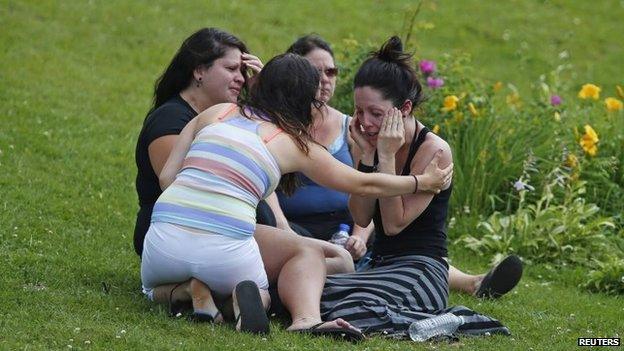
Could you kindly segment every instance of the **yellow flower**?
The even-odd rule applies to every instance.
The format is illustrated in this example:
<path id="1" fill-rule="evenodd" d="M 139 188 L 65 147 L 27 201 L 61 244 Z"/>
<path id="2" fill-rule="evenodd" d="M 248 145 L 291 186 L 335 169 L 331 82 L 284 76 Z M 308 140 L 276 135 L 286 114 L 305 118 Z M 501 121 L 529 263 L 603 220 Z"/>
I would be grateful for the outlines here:
<path id="1" fill-rule="evenodd" d="M 561 121 L 561 117 L 559 112 L 556 111 L 554 114 L 554 118 L 556 122 L 557 120 L 557 122 Z"/>
<path id="2" fill-rule="evenodd" d="M 570 153 L 568 155 L 564 164 L 569 167 L 572 168 L 576 168 L 578 165 L 578 159 L 574 154 Z"/>
<path id="3" fill-rule="evenodd" d="M 500 91 L 503 87 L 503 83 L 499 81 L 497 82 L 493 85 L 493 91 L 496 92 Z"/>
<path id="4" fill-rule="evenodd" d="M 445 112 L 453 111 L 453 110 L 457 109 L 458 105 L 459 99 L 456 95 L 451 95 L 444 98 L 443 107 L 441 110 Z"/>
<path id="5" fill-rule="evenodd" d="M 585 152 L 591 156 L 595 156 L 597 152 L 597 144 L 599 140 L 597 133 L 593 129 L 590 125 L 584 125 L 585 133 L 581 138 L 579 143 Z"/>
<path id="6" fill-rule="evenodd" d="M 593 84 L 585 84 L 579 92 L 578 97 L 582 99 L 587 99 L 592 98 L 590 99 L 598 100 L 600 96 L 601 88 Z"/>
<path id="7" fill-rule="evenodd" d="M 597 143 L 599 140 L 598 136 L 594 129 L 589 125 L 585 125 L 584 127 L 585 131 L 585 135 L 589 137 L 592 142 Z"/>
<path id="8" fill-rule="evenodd" d="M 506 96 L 506 101 L 509 106 L 517 108 L 518 107 L 520 107 L 522 103 L 521 102 L 520 96 L 517 92 L 513 92 L 513 93 Z"/>
<path id="9" fill-rule="evenodd" d="M 437 124 L 435 124 L 432 130 L 432 131 L 434 134 L 438 134 L 440 130 L 440 126 Z"/>
<path id="10" fill-rule="evenodd" d="M 478 110 L 476 108 L 472 102 L 468 104 L 469 110 L 473 116 L 478 116 L 479 114 Z"/>
<path id="11" fill-rule="evenodd" d="M 624 99 L 624 90 L 621 86 L 617 85 L 616 84 L 616 89 L 617 93 L 620 98 Z"/>
<path id="12" fill-rule="evenodd" d="M 623 109 L 624 107 L 623 102 L 615 98 L 610 97 L 605 99 L 605 103 L 608 111 L 611 112 L 619 111 Z"/>

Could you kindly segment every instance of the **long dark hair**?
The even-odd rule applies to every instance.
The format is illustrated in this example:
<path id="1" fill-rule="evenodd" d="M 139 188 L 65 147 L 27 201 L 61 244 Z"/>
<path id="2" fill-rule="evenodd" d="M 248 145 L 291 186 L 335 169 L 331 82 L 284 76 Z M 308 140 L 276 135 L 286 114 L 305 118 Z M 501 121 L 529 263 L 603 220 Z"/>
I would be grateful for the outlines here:
<path id="1" fill-rule="evenodd" d="M 248 52 L 246 45 L 239 39 L 235 36 L 231 34 L 216 28 L 202 28 L 194 33 L 185 40 L 162 75 L 155 82 L 153 102 L 152 110 L 156 109 L 188 86 L 193 78 L 193 72 L 197 67 L 202 66 L 209 68 L 215 60 L 223 57 L 227 49 L 237 48 L 244 53 Z"/>
<path id="2" fill-rule="evenodd" d="M 329 53 L 333 59 L 334 54 L 329 43 L 322 38 L 316 34 L 309 34 L 299 38 L 288 48 L 286 52 L 291 53 L 297 54 L 303 56 L 316 49 L 321 49 Z"/>
<path id="3" fill-rule="evenodd" d="M 380 50 L 371 53 L 369 58 L 364 62 L 356 74 L 354 80 L 354 89 L 360 87 L 369 86 L 380 91 L 384 99 L 391 100 L 395 107 L 400 107 L 406 99 L 412 101 L 412 109 L 418 106 L 423 100 L 422 86 L 417 77 L 412 61 L 412 54 L 403 52 L 403 46 L 401 41 L 398 36 L 393 36 L 383 44 Z"/>
<path id="4" fill-rule="evenodd" d="M 240 102 L 241 110 L 246 117 L 251 117 L 246 113 L 248 107 L 259 116 L 272 122 L 293 138 L 300 150 L 307 154 L 309 150 L 307 143 L 313 140 L 308 131 L 313 122 L 312 111 L 312 105 L 319 106 L 315 98 L 320 79 L 318 71 L 310 64 L 308 60 L 298 55 L 290 53 L 285 53 L 272 58 L 259 73 L 256 81 L 250 89 L 248 97 L 243 97 Z M 292 194 L 298 185 L 296 174 L 287 174 L 282 177 L 280 185 L 285 194 Z"/>

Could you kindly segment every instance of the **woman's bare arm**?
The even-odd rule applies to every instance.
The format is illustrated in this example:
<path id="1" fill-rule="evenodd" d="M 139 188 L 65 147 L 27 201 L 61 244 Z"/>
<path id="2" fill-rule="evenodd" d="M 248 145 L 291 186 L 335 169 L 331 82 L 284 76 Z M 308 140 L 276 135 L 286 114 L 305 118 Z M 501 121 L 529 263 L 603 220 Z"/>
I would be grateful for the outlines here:
<path id="1" fill-rule="evenodd" d="M 424 192 L 420 191 L 415 194 L 408 194 L 400 196 L 387 197 L 379 199 L 379 205 L 385 234 L 390 236 L 398 234 L 417 218 L 421 215 L 433 199 L 434 194 L 430 192 Z M 436 139 L 422 144 L 419 154 L 420 159 L 414 159 L 411 165 L 411 174 L 419 174 L 423 173 L 429 161 L 439 149 L 443 150 L 440 162 L 441 166 L 446 166 L 452 163 L 452 158 L 451 151 L 447 143 L 436 137 Z M 395 157 L 386 159 L 380 158 L 378 169 L 382 172 L 389 174 L 395 174 Z M 451 184 L 445 184 L 445 189 Z"/>
<path id="2" fill-rule="evenodd" d="M 177 138 L 176 143 L 171 151 L 167 160 L 159 176 L 159 182 L 162 190 L 166 189 L 174 181 L 177 174 L 181 169 L 185 157 L 195 136 L 198 117 L 196 117 L 187 124 Z"/>

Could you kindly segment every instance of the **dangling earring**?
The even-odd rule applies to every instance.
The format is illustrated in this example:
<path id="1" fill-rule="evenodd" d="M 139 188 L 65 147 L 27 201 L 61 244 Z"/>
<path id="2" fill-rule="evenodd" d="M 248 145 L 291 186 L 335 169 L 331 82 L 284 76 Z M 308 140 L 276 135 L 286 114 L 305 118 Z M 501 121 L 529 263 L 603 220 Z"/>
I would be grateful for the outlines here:
<path id="1" fill-rule="evenodd" d="M 196 87 L 200 87 L 202 84 L 202 79 L 203 78 L 199 77 L 196 82 Z"/>

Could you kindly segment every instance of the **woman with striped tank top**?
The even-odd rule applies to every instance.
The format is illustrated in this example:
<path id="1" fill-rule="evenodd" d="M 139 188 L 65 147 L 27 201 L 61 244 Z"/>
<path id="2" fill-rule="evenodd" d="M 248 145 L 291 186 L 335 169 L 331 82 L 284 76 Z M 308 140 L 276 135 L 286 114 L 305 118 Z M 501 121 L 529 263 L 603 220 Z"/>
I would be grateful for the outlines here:
<path id="1" fill-rule="evenodd" d="M 263 255 L 288 249 L 288 243 L 279 242 L 282 247 L 270 247 L 270 234 L 280 230 L 255 224 L 255 209 L 259 201 L 267 197 L 279 184 L 288 193 L 296 187 L 292 172 L 301 172 L 319 184 L 363 196 L 391 196 L 421 191 L 437 192 L 451 180 L 452 165 L 442 170 L 436 165 L 441 155 L 436 156 L 422 175 L 397 176 L 361 173 L 335 160 L 325 149 L 313 142 L 308 132 L 312 124 L 311 109 L 318 103 L 314 98 L 319 85 L 319 73 L 306 59 L 291 53 L 274 57 L 261 71 L 246 100 L 239 105 L 218 104 L 201 113 L 184 128 L 159 178 L 164 191 L 155 204 L 150 227 L 145 240 L 141 266 L 141 277 L 146 295 L 161 285 L 185 281 L 192 278 L 208 286 L 214 295 L 225 296 L 232 294 L 238 330 L 254 332 L 268 332 L 268 321 L 264 312 L 269 303 L 267 278 L 255 236 L 262 238 Z M 317 247 L 309 247 L 303 254 L 285 261 L 280 276 L 289 273 L 289 281 L 278 280 L 278 290 L 299 298 L 283 301 L 293 318 L 289 330 L 326 334 L 338 333 L 353 338 L 361 338 L 361 332 L 342 319 L 321 323 L 319 304 L 325 273 L 323 251 Z M 205 301 L 193 301 L 196 319 L 222 321 L 209 293 L 201 298 Z M 294 259 L 308 263 L 294 272 L 284 272 Z"/>

